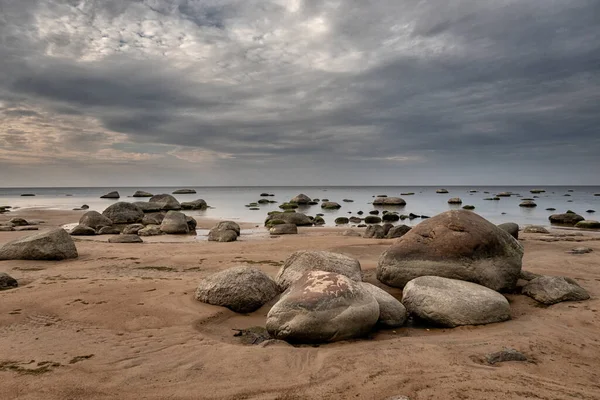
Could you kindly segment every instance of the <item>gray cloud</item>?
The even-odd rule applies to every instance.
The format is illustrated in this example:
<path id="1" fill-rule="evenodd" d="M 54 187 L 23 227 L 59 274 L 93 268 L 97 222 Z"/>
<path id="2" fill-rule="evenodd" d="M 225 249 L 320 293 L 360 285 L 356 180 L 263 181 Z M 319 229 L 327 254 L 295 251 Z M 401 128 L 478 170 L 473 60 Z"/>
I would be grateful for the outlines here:
<path id="1" fill-rule="evenodd" d="M 351 1 L 183 0 L 115 1 L 16 1 L 0 0 L 0 121 L 22 133 L 18 136 L 0 130 L 0 143 L 37 143 L 43 132 L 53 132 L 51 143 L 72 156 L 56 154 L 56 162 L 71 166 L 82 151 L 89 150 L 89 164 L 106 165 L 130 158 L 129 179 L 135 180 L 150 168 L 168 169 L 174 176 L 194 172 L 199 166 L 220 170 L 219 184 L 262 183 L 255 178 L 279 170 L 276 183 L 288 183 L 286 174 L 301 171 L 299 184 L 324 183 L 437 183 L 441 178 L 452 183 L 488 182 L 487 173 L 513 183 L 527 183 L 529 179 L 546 179 L 548 183 L 561 183 L 578 174 L 577 183 L 598 183 L 594 170 L 600 169 L 597 105 L 600 101 L 600 3 L 592 0 L 540 0 L 382 1 L 363 3 Z M 7 168 L 24 156 L 13 151 L 0 156 L 0 165 Z M 412 171 L 397 182 L 398 169 Z M 30 152 L 47 148 L 37 144 Z"/>

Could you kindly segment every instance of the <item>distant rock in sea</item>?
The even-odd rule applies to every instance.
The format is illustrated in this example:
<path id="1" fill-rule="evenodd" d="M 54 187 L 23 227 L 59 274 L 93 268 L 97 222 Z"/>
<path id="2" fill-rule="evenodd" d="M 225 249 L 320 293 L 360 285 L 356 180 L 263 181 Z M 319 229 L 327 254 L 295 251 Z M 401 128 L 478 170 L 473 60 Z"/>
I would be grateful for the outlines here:
<path id="1" fill-rule="evenodd" d="M 100 197 L 100 198 L 107 199 L 119 199 L 120 197 L 119 192 L 117 191 L 112 191 Z"/>
<path id="2" fill-rule="evenodd" d="M 172 194 L 195 194 L 197 193 L 196 190 L 192 189 L 179 189 L 174 191 L 173 190 Z"/>

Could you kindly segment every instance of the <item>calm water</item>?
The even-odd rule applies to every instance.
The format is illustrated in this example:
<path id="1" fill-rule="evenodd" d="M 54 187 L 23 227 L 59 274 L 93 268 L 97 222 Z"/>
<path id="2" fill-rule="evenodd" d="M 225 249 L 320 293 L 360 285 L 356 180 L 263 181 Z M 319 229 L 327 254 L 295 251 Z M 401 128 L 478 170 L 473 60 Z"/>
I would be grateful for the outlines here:
<path id="1" fill-rule="evenodd" d="M 329 199 L 343 205 L 340 210 L 330 211 L 322 210 L 318 205 L 301 208 L 297 210 L 312 215 L 323 212 L 327 225 L 332 225 L 335 217 L 355 215 L 360 209 L 366 213 L 374 208 L 371 204 L 375 195 L 401 196 L 408 204 L 403 207 L 385 207 L 402 214 L 433 215 L 451 209 L 460 207 L 447 204 L 447 200 L 452 197 L 460 197 L 465 205 L 474 205 L 476 212 L 495 223 L 512 221 L 521 224 L 533 224 L 548 225 L 548 216 L 553 213 L 544 209 L 552 207 L 560 213 L 570 209 L 589 219 L 598 219 L 600 215 L 600 196 L 593 195 L 600 192 L 600 186 L 552 186 L 540 187 L 547 192 L 539 194 L 530 194 L 530 186 L 446 187 L 448 194 L 436 194 L 437 187 L 413 186 L 389 187 L 188 187 L 196 190 L 198 194 L 174 195 L 179 201 L 189 201 L 202 198 L 213 208 L 203 211 L 186 211 L 187 214 L 218 219 L 227 219 L 262 224 L 268 211 L 279 210 L 277 205 L 302 192 L 312 198 Z M 147 199 L 129 197 L 137 190 L 144 190 L 154 194 L 172 193 L 177 187 L 122 187 L 118 188 L 0 188 L 0 206 L 7 205 L 21 208 L 38 207 L 67 210 L 86 204 L 93 210 L 101 211 L 116 201 L 147 201 Z M 269 200 L 276 200 L 278 204 L 260 205 L 260 211 L 249 210 L 245 205 L 259 200 L 262 192 L 276 194 Z M 504 191 L 513 192 L 521 196 L 504 197 L 497 201 L 487 201 L 482 199 Z M 523 198 L 534 198 L 538 206 L 534 209 L 518 207 Z M 119 200 L 99 199 L 100 196 L 113 190 L 118 190 L 121 196 Z M 417 224 L 421 219 L 407 220 L 401 223 Z M 35 197 L 21 197 L 21 193 L 34 193 Z M 588 209 L 598 210 L 596 215 L 587 213 Z M 353 203 L 342 202 L 343 199 L 353 199 Z M 407 192 L 414 192 L 414 195 L 402 196 Z M 477 189 L 476 193 L 469 192 Z"/>

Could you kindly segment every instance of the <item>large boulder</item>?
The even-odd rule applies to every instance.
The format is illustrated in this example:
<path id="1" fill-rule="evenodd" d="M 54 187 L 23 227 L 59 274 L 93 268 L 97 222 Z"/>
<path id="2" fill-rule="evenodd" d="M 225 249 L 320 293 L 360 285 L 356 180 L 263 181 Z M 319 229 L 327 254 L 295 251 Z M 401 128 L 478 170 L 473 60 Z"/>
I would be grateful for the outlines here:
<path id="1" fill-rule="evenodd" d="M 96 235 L 96 231 L 94 228 L 80 224 L 71 229 L 69 233 L 70 235 L 75 236 L 87 236 Z"/>
<path id="2" fill-rule="evenodd" d="M 62 227 L 48 231 L 41 232 L 30 236 L 20 238 L 7 243 L 0 248 L 0 260 L 22 259 L 23 260 L 58 260 L 69 259 L 78 257 L 78 253 L 73 240 L 67 232 Z"/>
<path id="3" fill-rule="evenodd" d="M 299 277 L 282 296 L 278 302 L 272 307 L 267 316 L 266 327 L 268 331 L 274 338 L 290 342 L 305 343 L 311 343 L 330 342 L 360 337 L 367 335 L 378 321 L 379 317 L 379 306 L 375 298 L 362 286 L 357 282 L 343 275 L 319 270 L 314 270 L 307 272 Z"/>
<path id="4" fill-rule="evenodd" d="M 159 194 L 151 197 L 148 201 L 149 203 L 153 203 L 159 206 L 161 210 L 180 210 L 181 206 L 178 200 L 171 195 L 167 194 Z"/>
<path id="5" fill-rule="evenodd" d="M 139 231 L 140 230 L 144 228 L 144 226 L 145 225 L 137 223 L 139 224 L 132 224 L 125 226 L 122 233 L 125 235 L 137 235 Z"/>
<path id="6" fill-rule="evenodd" d="M 299 194 L 291 199 L 290 202 L 291 203 L 302 204 L 307 204 L 313 200 L 305 194 Z"/>
<path id="7" fill-rule="evenodd" d="M 381 205 L 398 206 L 402 206 L 406 205 L 406 203 L 404 199 L 397 197 L 378 197 L 373 201 L 373 205 Z"/>
<path id="8" fill-rule="evenodd" d="M 109 238 L 108 241 L 110 243 L 143 243 L 143 241 L 138 235 L 134 234 L 120 234 L 122 235 L 117 235 Z"/>
<path id="9" fill-rule="evenodd" d="M 308 271 L 319 270 L 328 272 L 332 272 L 346 276 L 353 280 L 358 281 L 362 281 L 362 273 L 359 261 L 351 257 L 342 254 L 325 251 L 307 251 L 301 250 L 291 254 L 280 269 L 275 279 L 277 283 L 282 290 L 286 289 Z"/>
<path id="10" fill-rule="evenodd" d="M 497 292 L 475 283 L 435 276 L 421 276 L 408 282 L 403 290 L 402 303 L 410 314 L 420 319 L 440 326 L 453 327 L 464 325 L 478 325 L 504 321 L 510 319 L 510 306 L 506 298 Z"/>
<path id="11" fill-rule="evenodd" d="M 522 293 L 530 297 L 543 304 L 550 305 L 565 301 L 577 301 L 586 300 L 590 298 L 589 294 L 575 280 L 566 277 L 550 276 L 539 276 L 529 281 L 522 289 Z"/>
<path id="12" fill-rule="evenodd" d="M 182 209 L 191 210 L 203 210 L 207 208 L 208 206 L 205 200 L 201 199 L 198 199 L 193 201 L 187 202 L 183 202 L 180 204 Z"/>
<path id="13" fill-rule="evenodd" d="M 399 238 L 403 236 L 411 230 L 411 227 L 410 227 L 406 225 L 399 225 L 391 228 L 390 229 L 387 234 L 386 237 L 389 239 Z"/>
<path id="14" fill-rule="evenodd" d="M 88 211 L 82 215 L 79 221 L 79 225 L 87 226 L 96 230 L 100 229 L 101 227 L 108 226 L 112 226 L 113 224 L 112 220 L 96 211 Z"/>
<path id="15" fill-rule="evenodd" d="M 234 231 L 237 235 L 238 237 L 241 233 L 240 225 L 233 221 L 220 221 L 213 229 L 219 230 L 221 231 L 230 230 Z"/>
<path id="16" fill-rule="evenodd" d="M 296 225 L 292 224 L 279 224 L 272 226 L 269 230 L 270 234 L 273 235 L 292 234 L 296 234 L 298 233 L 298 229 Z"/>
<path id="17" fill-rule="evenodd" d="M 267 275 L 263 272 L 255 268 L 244 266 L 237 266 L 216 273 L 205 278 L 200 282 L 195 294 L 196 300 L 213 305 L 223 306 L 239 313 L 249 313 L 254 311 L 261 307 L 279 294 L 278 288 L 275 282 Z"/>
<path id="18" fill-rule="evenodd" d="M 160 228 L 164 233 L 171 234 L 189 234 L 189 227 L 186 219 L 186 215 L 178 211 L 168 211 L 161 223 Z"/>
<path id="19" fill-rule="evenodd" d="M 119 199 L 120 197 L 118 191 L 113 191 L 101 196 L 100 198 L 109 199 Z"/>
<path id="20" fill-rule="evenodd" d="M 519 227 L 519 225 L 515 223 L 509 222 L 507 223 L 500 224 L 499 223 L 498 228 L 502 229 L 507 232 L 516 239 L 518 239 Z"/>
<path id="21" fill-rule="evenodd" d="M 431 275 L 474 282 L 498 291 L 514 289 L 522 266 L 523 247 L 509 234 L 475 213 L 463 210 L 451 210 L 438 215 L 419 223 L 381 255 L 377 268 L 377 278 L 387 285 L 400 288 L 415 277 Z"/>
<path id="22" fill-rule="evenodd" d="M 138 207 L 145 213 L 155 213 L 161 211 L 162 211 L 162 204 L 160 203 L 155 203 L 140 201 L 136 202 L 131 203 L 135 205 Z"/>
<path id="23" fill-rule="evenodd" d="M 599 221 L 591 220 L 584 220 L 576 223 L 575 227 L 577 228 L 590 229 L 600 229 L 600 223 Z"/>
<path id="24" fill-rule="evenodd" d="M 0 291 L 14 288 L 18 287 L 18 283 L 16 279 L 13 278 L 7 274 L 3 272 L 0 272 Z"/>
<path id="25" fill-rule="evenodd" d="M 229 242 L 236 241 L 238 237 L 237 233 L 232 230 L 221 230 L 213 228 L 209 231 L 208 238 L 209 241 L 224 242 Z"/>
<path id="26" fill-rule="evenodd" d="M 160 225 L 162 222 L 164 218 L 166 213 L 162 213 L 158 212 L 159 213 L 152 213 L 144 215 L 142 222 L 143 225 Z"/>
<path id="27" fill-rule="evenodd" d="M 281 220 L 285 222 L 285 223 L 294 224 L 298 226 L 308 226 L 313 225 L 313 221 L 309 217 L 302 213 L 294 212 L 277 212 L 279 213 L 274 213 L 268 216 L 265 221 L 265 225 L 268 225 L 269 222 L 273 220 Z"/>
<path id="28" fill-rule="evenodd" d="M 367 282 L 362 282 L 361 285 L 375 298 L 379 305 L 380 314 L 379 315 L 378 324 L 388 328 L 400 327 L 407 321 L 407 311 L 402 303 L 390 294 L 382 289 Z"/>
<path id="29" fill-rule="evenodd" d="M 154 195 L 150 193 L 145 191 L 144 191 L 139 190 L 135 192 L 132 197 L 151 197 Z"/>
<path id="30" fill-rule="evenodd" d="M 571 212 L 560 214 L 552 214 L 549 218 L 550 222 L 556 224 L 571 225 L 575 225 L 579 222 L 585 220 L 584 216 Z"/>
<path id="31" fill-rule="evenodd" d="M 369 238 L 380 239 L 384 238 L 385 236 L 384 228 L 380 225 L 369 225 L 365 231 L 364 236 L 365 238 Z"/>
<path id="32" fill-rule="evenodd" d="M 131 203 L 123 202 L 117 202 L 104 210 L 102 214 L 109 219 L 115 224 L 127 224 L 138 223 L 142 221 L 144 213 L 139 207 Z"/>

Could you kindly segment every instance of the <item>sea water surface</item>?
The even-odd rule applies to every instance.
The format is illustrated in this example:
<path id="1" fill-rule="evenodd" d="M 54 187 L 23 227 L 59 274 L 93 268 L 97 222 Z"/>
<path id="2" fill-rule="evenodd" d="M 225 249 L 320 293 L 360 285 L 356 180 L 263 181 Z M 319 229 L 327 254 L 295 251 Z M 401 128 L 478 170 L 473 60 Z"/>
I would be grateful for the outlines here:
<path id="1" fill-rule="evenodd" d="M 183 211 L 188 215 L 262 224 L 269 211 L 279 210 L 278 205 L 301 193 L 310 197 L 338 202 L 343 207 L 338 210 L 322 210 L 320 205 L 301 207 L 297 211 L 312 215 L 323 212 L 326 225 L 333 226 L 336 217 L 357 215 L 357 211 L 363 211 L 365 216 L 372 209 L 396 211 L 400 214 L 413 214 L 430 216 L 452 209 L 459 209 L 465 205 L 473 205 L 477 213 L 494 223 L 513 222 L 524 224 L 549 225 L 548 216 L 554 213 L 560 213 L 571 210 L 589 219 L 599 219 L 587 210 L 596 210 L 600 216 L 600 195 L 600 186 L 548 186 L 542 187 L 520 186 L 447 186 L 448 194 L 436 194 L 437 186 L 326 186 L 304 187 L 186 187 L 187 188 L 196 190 L 196 194 L 172 195 L 181 202 L 204 198 L 211 208 L 203 211 Z M 147 201 L 147 198 L 130 198 L 136 190 L 142 190 L 155 194 L 170 193 L 183 187 L 64 187 L 60 188 L 0 188 L 0 206 L 11 206 L 15 209 L 22 208 L 40 208 L 68 210 L 87 204 L 93 210 L 101 212 L 110 205 L 118 201 Z M 408 203 L 403 207 L 381 207 L 370 204 L 377 195 L 401 197 Z M 259 200 L 262 192 L 276 195 L 266 199 L 278 201 L 276 204 L 259 205 L 259 210 L 250 210 L 246 205 Z M 532 198 L 537 205 L 534 209 L 518 207 L 524 198 Z M 511 192 L 515 194 L 496 201 L 483 200 L 501 192 Z M 119 191 L 121 198 L 117 200 L 99 198 L 112 190 Z M 463 202 L 461 206 L 449 205 L 447 200 L 458 196 Z M 399 221 L 410 226 L 417 224 L 421 219 Z M 530 189 L 544 189 L 545 193 L 531 194 Z M 545 209 L 554 207 L 557 211 L 549 211 Z M 35 194 L 24 198 L 21 194 Z M 401 195 L 412 191 L 413 195 Z M 354 202 L 343 202 L 345 198 Z"/>

